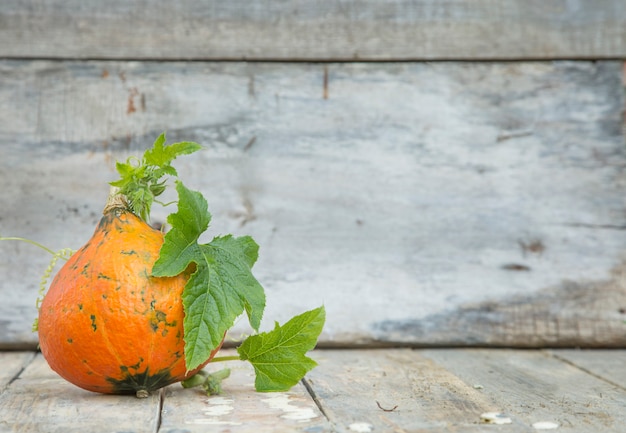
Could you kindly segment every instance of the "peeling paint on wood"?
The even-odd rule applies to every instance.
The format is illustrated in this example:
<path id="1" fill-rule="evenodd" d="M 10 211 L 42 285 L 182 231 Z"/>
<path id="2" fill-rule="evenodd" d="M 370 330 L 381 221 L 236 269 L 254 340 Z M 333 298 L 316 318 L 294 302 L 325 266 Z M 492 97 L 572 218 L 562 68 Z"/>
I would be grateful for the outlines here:
<path id="1" fill-rule="evenodd" d="M 226 365 L 231 371 L 230 377 L 222 382 L 222 393 L 218 396 L 206 397 L 200 389 L 183 389 L 178 383 L 168 387 L 164 396 L 163 413 L 160 432 L 173 432 L 182 427 L 189 433 L 198 432 L 206 432 L 209 427 L 212 431 L 229 432 L 248 432 L 253 433 L 265 431 L 297 432 L 306 431 L 322 433 L 332 431 L 331 427 L 308 392 L 302 384 L 298 384 L 288 392 L 272 393 L 259 393 L 254 390 L 254 371 L 251 365 L 246 362 L 236 361 L 227 361 Z M 236 355 L 233 350 L 221 350 L 220 355 Z M 208 369 L 214 368 L 209 364 Z"/>

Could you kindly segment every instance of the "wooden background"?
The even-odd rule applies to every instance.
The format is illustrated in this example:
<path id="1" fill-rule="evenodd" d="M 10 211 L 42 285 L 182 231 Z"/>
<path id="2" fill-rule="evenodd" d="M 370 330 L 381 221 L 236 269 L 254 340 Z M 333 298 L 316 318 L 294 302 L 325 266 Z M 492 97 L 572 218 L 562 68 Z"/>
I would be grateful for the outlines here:
<path id="1" fill-rule="evenodd" d="M 179 160 L 179 171 L 188 186 L 203 191 L 213 214 L 211 234 L 251 234 L 262 247 L 255 272 L 268 294 L 264 328 L 324 303 L 329 317 L 320 344 L 334 346 L 393 344 L 425 346 L 476 345 L 527 347 L 561 346 L 622 347 L 626 342 L 626 157 L 624 135 L 624 86 L 626 47 L 626 10 L 622 0 L 588 2 L 523 0 L 437 1 L 197 1 L 87 2 L 76 0 L 4 0 L 0 7 L 0 235 L 32 238 L 54 248 L 79 247 L 91 236 L 107 195 L 107 182 L 115 178 L 114 161 L 142 151 L 164 130 L 170 141 L 195 140 L 207 147 L 200 155 Z M 0 243 L 0 348 L 34 348 L 38 337 L 30 332 L 39 282 L 50 256 L 26 243 Z M 243 320 L 233 329 L 232 338 L 248 331 Z"/>

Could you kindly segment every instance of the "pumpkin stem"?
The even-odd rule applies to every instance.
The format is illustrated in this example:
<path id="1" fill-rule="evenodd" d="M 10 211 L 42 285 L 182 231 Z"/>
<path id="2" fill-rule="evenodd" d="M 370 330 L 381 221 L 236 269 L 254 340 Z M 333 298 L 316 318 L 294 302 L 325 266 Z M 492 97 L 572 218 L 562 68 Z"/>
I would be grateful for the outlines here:
<path id="1" fill-rule="evenodd" d="M 129 211 L 129 206 L 126 197 L 122 194 L 120 188 L 111 185 L 110 189 L 105 206 L 103 210 L 103 214 L 106 214 L 116 210 L 120 210 Z"/>
<path id="2" fill-rule="evenodd" d="M 136 391 L 136 398 L 145 398 L 149 397 L 149 393 L 147 390 L 143 389 L 140 389 Z"/>
<path id="3" fill-rule="evenodd" d="M 217 356 L 219 357 L 215 357 L 210 360 L 210 363 L 220 362 L 231 361 L 237 361 L 241 360 L 240 356 Z"/>
<path id="4" fill-rule="evenodd" d="M 222 390 L 221 386 L 221 382 L 225 379 L 229 377 L 231 372 L 229 368 L 227 368 L 211 373 L 201 370 L 199 372 L 182 382 L 182 386 L 185 388 L 190 388 L 200 386 L 202 386 L 208 396 L 220 394 Z"/>

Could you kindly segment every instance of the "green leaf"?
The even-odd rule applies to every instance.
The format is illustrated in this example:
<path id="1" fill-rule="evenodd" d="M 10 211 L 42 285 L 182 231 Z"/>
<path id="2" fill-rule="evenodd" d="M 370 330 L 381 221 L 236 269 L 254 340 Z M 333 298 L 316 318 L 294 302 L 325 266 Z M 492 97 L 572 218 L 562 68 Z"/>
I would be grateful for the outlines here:
<path id="1" fill-rule="evenodd" d="M 287 391 L 303 378 L 305 374 L 317 365 L 315 361 L 305 356 L 306 352 L 314 348 L 325 321 L 325 309 L 322 307 L 306 312 L 293 318 L 282 326 L 277 323 L 272 331 L 251 336 L 246 339 L 237 350 L 241 360 L 248 360 L 254 367 L 256 374 L 255 387 L 258 392 Z"/>
<path id="2" fill-rule="evenodd" d="M 192 153 L 201 149 L 199 144 L 192 142 L 180 142 L 164 146 L 166 140 L 165 133 L 162 133 L 155 142 L 152 149 L 147 150 L 144 154 L 144 160 L 145 164 L 160 167 L 166 167 L 178 156 Z"/>
<path id="3" fill-rule="evenodd" d="M 170 277 L 178 275 L 186 269 L 192 261 L 198 264 L 204 260 L 197 260 L 203 255 L 200 246 L 197 242 L 200 235 L 208 228 L 211 218 L 206 200 L 199 192 L 188 190 L 181 181 L 176 181 L 176 189 L 179 197 L 178 206 L 178 211 L 169 215 L 167 219 L 172 228 L 165 236 L 165 241 L 161 249 L 159 258 L 155 263 L 152 270 L 152 275 L 160 277 Z"/>
<path id="4" fill-rule="evenodd" d="M 208 255 L 214 259 L 214 268 L 221 284 L 217 285 L 214 295 L 218 294 L 217 289 L 236 293 L 241 300 L 253 329 L 258 331 L 265 306 L 265 295 L 263 289 L 252 274 L 251 269 L 258 256 L 258 245 L 251 237 L 245 236 L 236 238 L 231 235 L 216 237 L 208 244 L 203 246 Z M 230 293 L 224 292 L 222 297 L 227 298 Z"/>
<path id="5" fill-rule="evenodd" d="M 126 197 L 130 210 L 145 221 L 149 219 L 150 210 L 155 198 L 165 191 L 165 182 L 160 180 L 164 175 L 177 176 L 177 171 L 171 164 L 174 159 L 180 155 L 189 154 L 201 149 L 199 144 L 191 142 L 181 142 L 165 146 L 165 133 L 162 133 L 155 141 L 152 147 L 144 152 L 143 158 L 140 160 L 134 157 L 129 158 L 125 163 L 121 162 L 116 162 L 116 168 L 121 178 L 110 183 L 111 185 L 119 188 L 119 193 Z"/>
<path id="6" fill-rule="evenodd" d="M 187 189 L 182 182 L 177 181 L 176 186 L 179 198 L 177 212 L 170 215 L 167 220 L 173 228 L 166 234 L 159 258 L 152 268 L 152 275 L 157 277 L 178 275 L 194 263 L 195 271 L 190 277 L 183 291 L 185 356 L 188 370 L 192 370 L 204 362 L 223 340 L 225 332 L 234 324 L 235 319 L 245 311 L 252 327 L 258 330 L 265 306 L 265 296 L 263 288 L 252 274 L 251 269 L 257 257 L 258 245 L 248 236 L 236 238 L 230 235 L 215 238 L 208 244 L 198 245 L 198 238 L 207 229 L 210 219 L 206 201 L 200 193 Z"/>
<path id="7" fill-rule="evenodd" d="M 130 163 L 126 163 L 116 162 L 116 168 L 118 172 L 122 177 L 122 178 L 126 178 L 132 175 L 134 168 Z"/>

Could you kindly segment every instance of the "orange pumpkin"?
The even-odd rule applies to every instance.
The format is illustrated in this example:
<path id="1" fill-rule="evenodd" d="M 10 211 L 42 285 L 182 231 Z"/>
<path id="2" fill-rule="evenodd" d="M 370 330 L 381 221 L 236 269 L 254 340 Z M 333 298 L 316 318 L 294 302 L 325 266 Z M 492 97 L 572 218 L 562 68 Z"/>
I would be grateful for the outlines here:
<path id="1" fill-rule="evenodd" d="M 212 352 L 209 359 L 196 370 L 187 372 L 184 354 L 182 292 L 191 270 L 172 278 L 157 278 L 150 276 L 153 264 L 157 260 L 164 236 L 121 205 L 107 206 L 99 224 L 89 242 L 74 254 L 58 272 L 42 302 L 39 314 L 39 339 L 41 351 L 51 368 L 68 381 L 87 390 L 103 393 L 145 396 L 149 392 L 189 377 L 205 365 L 219 349 Z"/>

